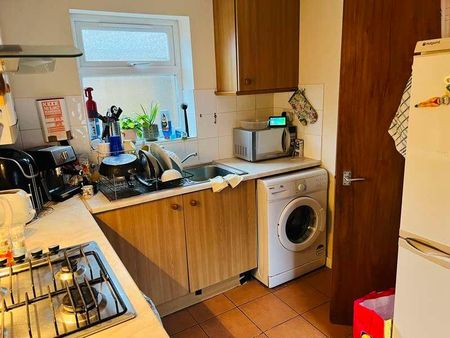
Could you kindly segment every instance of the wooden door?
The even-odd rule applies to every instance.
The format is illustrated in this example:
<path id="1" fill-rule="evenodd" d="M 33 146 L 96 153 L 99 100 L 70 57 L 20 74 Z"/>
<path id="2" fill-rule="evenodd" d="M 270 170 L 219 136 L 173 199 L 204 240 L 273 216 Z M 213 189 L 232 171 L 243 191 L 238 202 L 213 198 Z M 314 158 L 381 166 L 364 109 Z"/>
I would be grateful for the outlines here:
<path id="1" fill-rule="evenodd" d="M 299 0 L 236 0 L 236 21 L 238 52 L 238 78 L 239 86 L 238 93 L 251 92 L 264 92 L 287 91 L 296 89 L 298 85 L 299 43 Z"/>
<path id="2" fill-rule="evenodd" d="M 184 221 L 182 203 L 182 196 L 177 196 L 157 201 L 105 212 L 95 216 L 102 230 L 119 256 L 132 277 L 142 292 L 150 297 L 157 305 L 174 299 L 189 293 Z"/>
<path id="3" fill-rule="evenodd" d="M 440 0 L 396 0 L 374 1 L 345 0 L 344 5 L 338 131 L 336 176 L 336 194 L 331 313 L 331 320 L 337 323 L 352 323 L 353 300 L 374 290 L 383 290 L 395 286 L 395 280 L 403 178 L 404 158 L 395 151 L 394 143 L 387 131 L 398 106 L 406 83 L 410 75 L 414 48 L 417 40 L 440 37 Z M 343 170 L 351 170 L 354 177 L 364 177 L 365 181 L 354 182 L 349 186 L 343 186 Z"/>
<path id="4" fill-rule="evenodd" d="M 225 280 L 257 267 L 257 239 L 256 216 L 256 201 L 255 180 L 244 182 L 234 189 L 228 188 L 218 193 L 208 190 L 187 194 L 182 197 L 185 208 L 185 219 L 190 287 L 191 292 L 198 290 Z"/>

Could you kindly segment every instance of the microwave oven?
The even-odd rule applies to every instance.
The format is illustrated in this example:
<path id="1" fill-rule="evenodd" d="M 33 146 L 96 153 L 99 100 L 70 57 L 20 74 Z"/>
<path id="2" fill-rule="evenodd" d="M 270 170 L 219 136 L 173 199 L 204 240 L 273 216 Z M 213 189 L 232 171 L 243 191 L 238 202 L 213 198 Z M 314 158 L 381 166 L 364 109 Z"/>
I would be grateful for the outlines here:
<path id="1" fill-rule="evenodd" d="M 284 128 L 268 128 L 260 130 L 248 130 L 240 128 L 235 128 L 233 131 L 233 150 L 234 156 L 248 161 L 253 162 L 282 157 L 291 156 L 293 152 L 295 139 L 297 138 L 297 130 L 296 126 L 291 126 Z"/>

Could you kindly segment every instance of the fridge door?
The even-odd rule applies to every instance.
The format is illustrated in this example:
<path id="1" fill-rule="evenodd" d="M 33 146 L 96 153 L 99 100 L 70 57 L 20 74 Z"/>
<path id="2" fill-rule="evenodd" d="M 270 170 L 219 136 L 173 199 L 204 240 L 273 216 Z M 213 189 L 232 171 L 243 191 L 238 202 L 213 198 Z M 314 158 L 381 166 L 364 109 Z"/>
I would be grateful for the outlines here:
<path id="1" fill-rule="evenodd" d="M 393 326 L 393 338 L 402 338 L 445 337 L 450 331 L 450 322 L 448 312 L 448 307 L 450 303 L 450 255 L 434 248 L 413 240 L 400 239 L 399 246 L 395 303 Z"/>
<path id="2" fill-rule="evenodd" d="M 441 97 L 450 93 L 445 87 L 450 84 L 450 52 L 414 56 L 413 77 L 411 93 L 411 107 L 409 119 L 407 152 L 406 159 L 402 207 L 401 230 L 442 244 L 450 247 L 450 178 L 450 105 L 442 105 L 435 107 L 414 107 L 419 103 L 433 97 Z"/>

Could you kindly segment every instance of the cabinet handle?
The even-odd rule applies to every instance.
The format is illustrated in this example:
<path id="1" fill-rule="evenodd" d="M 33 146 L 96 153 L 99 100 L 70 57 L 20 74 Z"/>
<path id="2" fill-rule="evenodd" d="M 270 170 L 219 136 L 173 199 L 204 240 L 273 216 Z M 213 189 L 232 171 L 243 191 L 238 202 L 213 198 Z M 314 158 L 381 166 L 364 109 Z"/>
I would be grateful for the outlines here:
<path id="1" fill-rule="evenodd" d="M 199 203 L 195 200 L 191 200 L 190 203 L 191 206 L 197 206 L 198 204 Z"/>
<path id="2" fill-rule="evenodd" d="M 246 85 L 250 85 L 252 82 L 253 81 L 249 78 L 245 78 L 244 80 L 244 84 Z"/>
<path id="3" fill-rule="evenodd" d="M 172 204 L 171 207 L 171 209 L 176 210 L 178 210 L 179 209 L 179 205 L 177 204 Z"/>

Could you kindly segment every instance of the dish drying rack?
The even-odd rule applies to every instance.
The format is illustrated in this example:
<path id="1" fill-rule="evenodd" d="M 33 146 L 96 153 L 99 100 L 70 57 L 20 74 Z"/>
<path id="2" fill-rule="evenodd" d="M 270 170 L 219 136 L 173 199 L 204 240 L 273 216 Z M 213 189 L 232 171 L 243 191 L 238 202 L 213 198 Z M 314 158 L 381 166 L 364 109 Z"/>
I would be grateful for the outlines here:
<path id="1" fill-rule="evenodd" d="M 192 183 L 189 179 L 194 175 L 183 171 L 181 178 L 166 182 L 162 182 L 159 178 L 145 178 L 141 177 L 137 178 L 138 174 L 134 174 L 129 177 L 112 177 L 114 178 L 101 177 L 98 186 L 100 191 L 111 201 L 129 197 L 137 196 L 146 193 L 179 187 L 188 185 Z"/>

